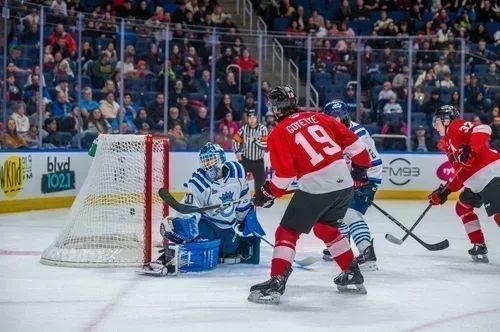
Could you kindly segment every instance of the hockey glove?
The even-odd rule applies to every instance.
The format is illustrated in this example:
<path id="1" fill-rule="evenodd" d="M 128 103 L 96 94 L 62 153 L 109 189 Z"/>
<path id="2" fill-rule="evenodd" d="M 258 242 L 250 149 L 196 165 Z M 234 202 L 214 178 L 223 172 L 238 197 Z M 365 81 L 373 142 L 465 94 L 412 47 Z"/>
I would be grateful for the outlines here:
<path id="1" fill-rule="evenodd" d="M 354 182 L 354 188 L 358 188 L 369 183 L 369 181 L 367 175 L 367 168 L 359 166 L 355 164 L 352 165 L 351 175 Z"/>
<path id="2" fill-rule="evenodd" d="M 457 161 L 462 164 L 466 167 L 470 167 L 473 161 L 472 150 L 470 146 L 465 144 L 461 144 L 458 150 Z"/>
<path id="3" fill-rule="evenodd" d="M 429 203 L 435 206 L 444 204 L 447 200 L 449 195 L 451 194 L 451 190 L 447 188 L 446 190 L 442 191 L 444 185 L 441 184 L 438 189 L 437 189 L 431 193 L 428 197 L 429 199 Z"/>
<path id="4" fill-rule="evenodd" d="M 176 243 L 184 243 L 193 241 L 199 235 L 198 224 L 195 216 L 185 218 L 172 218 L 168 217 L 164 219 L 165 225 L 165 231 L 164 236 L 170 240 Z"/>
<path id="5" fill-rule="evenodd" d="M 253 202 L 255 206 L 257 206 L 265 208 L 270 208 L 274 203 L 275 197 L 272 192 L 268 181 L 266 181 L 264 185 L 258 190 L 256 192 L 254 196 Z"/>

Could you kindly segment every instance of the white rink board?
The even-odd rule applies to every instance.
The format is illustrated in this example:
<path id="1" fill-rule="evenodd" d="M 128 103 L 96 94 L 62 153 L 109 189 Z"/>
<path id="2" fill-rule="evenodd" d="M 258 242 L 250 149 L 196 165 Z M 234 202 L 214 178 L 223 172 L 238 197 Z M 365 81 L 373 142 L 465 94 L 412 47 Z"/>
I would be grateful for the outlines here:
<path id="1" fill-rule="evenodd" d="M 45 208 L 65 207 L 69 206 L 83 183 L 93 159 L 86 151 L 78 152 L 51 151 L 37 152 L 2 152 L 0 154 L 0 213 Z M 411 198 L 412 193 L 432 191 L 449 178 L 453 171 L 444 154 L 382 154 L 384 171 L 383 176 L 383 181 L 378 194 L 379 198 L 388 192 L 394 195 L 404 195 L 396 198 Z M 170 191 L 180 193 L 184 191 L 184 184 L 199 165 L 197 152 L 170 152 Z M 273 171 L 266 153 L 266 172 L 268 180 L 273 177 Z M 235 155 L 231 152 L 226 153 L 228 160 L 236 160 Z M 296 183 L 289 188 L 296 189 Z M 17 209 L 11 207 L 16 205 Z"/>

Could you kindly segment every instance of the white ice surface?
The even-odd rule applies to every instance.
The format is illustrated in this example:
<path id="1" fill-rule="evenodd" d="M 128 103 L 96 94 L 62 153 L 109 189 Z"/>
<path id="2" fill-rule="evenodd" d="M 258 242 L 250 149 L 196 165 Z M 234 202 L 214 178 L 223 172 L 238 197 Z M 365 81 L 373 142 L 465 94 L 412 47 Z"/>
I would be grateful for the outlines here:
<path id="1" fill-rule="evenodd" d="M 453 331 L 480 332 L 500 331 L 500 229 L 481 211 L 480 215 L 489 250 L 490 264 L 478 264 L 471 261 L 466 251 L 471 247 L 460 220 L 454 214 L 454 203 L 450 202 L 443 207 L 433 207 L 415 232 L 427 242 L 436 242 L 449 238 L 451 246 L 442 252 L 429 252 L 410 238 L 400 247 L 384 240 L 386 231 L 402 238 L 403 232 L 372 207 L 366 216 L 375 239 L 380 271 L 364 272 L 367 296 L 338 294 L 331 281 L 340 271 L 335 264 L 321 261 L 308 270 L 296 268 L 290 278 L 280 306 L 267 306 L 247 302 L 249 286 L 268 279 L 271 249 L 262 243 L 261 265 L 220 266 L 212 272 L 163 278 L 136 276 L 133 268 L 83 269 L 43 266 L 36 255 L 7 255 L 7 251 L 42 251 L 54 240 L 69 210 L 60 210 L 4 215 L 0 215 L 0 331 L 180 331 L 282 332 L 345 331 Z M 379 204 L 406 225 L 411 225 L 425 207 L 426 202 L 397 202 L 383 201 Z M 258 212 L 270 240 L 288 202 L 279 201 L 272 209 Z M 312 235 L 304 235 L 299 242 L 297 258 L 312 255 L 320 258 L 323 244 Z"/>

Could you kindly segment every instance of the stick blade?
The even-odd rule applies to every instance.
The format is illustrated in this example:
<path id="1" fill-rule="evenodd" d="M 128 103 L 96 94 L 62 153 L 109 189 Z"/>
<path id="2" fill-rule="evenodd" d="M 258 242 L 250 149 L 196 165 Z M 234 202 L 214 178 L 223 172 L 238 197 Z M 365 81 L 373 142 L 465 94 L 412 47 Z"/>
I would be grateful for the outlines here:
<path id="1" fill-rule="evenodd" d="M 302 267 L 306 267 L 314 264 L 319 261 L 318 260 L 318 259 L 314 257 L 310 256 L 306 258 L 301 260 L 293 260 L 295 261 L 293 262 Z"/>
<path id="2" fill-rule="evenodd" d="M 428 244 L 424 245 L 425 248 L 430 251 L 440 251 L 448 248 L 449 246 L 449 242 L 447 239 L 443 241 L 435 244 Z"/>
<path id="3" fill-rule="evenodd" d="M 392 243 L 397 245 L 401 245 L 403 242 L 402 240 L 397 238 L 391 234 L 390 235 L 389 233 L 385 235 L 386 240 L 387 240 Z"/>

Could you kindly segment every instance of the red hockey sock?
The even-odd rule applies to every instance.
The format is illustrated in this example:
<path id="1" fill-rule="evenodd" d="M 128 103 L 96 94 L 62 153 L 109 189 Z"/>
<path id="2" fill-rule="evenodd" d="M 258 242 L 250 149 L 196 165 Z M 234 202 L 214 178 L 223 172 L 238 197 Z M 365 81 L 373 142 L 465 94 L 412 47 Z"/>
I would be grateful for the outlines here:
<path id="1" fill-rule="evenodd" d="M 484 237 L 478 217 L 474 212 L 473 207 L 459 201 L 456 204 L 456 211 L 457 215 L 461 218 L 468 236 L 472 244 L 483 243 L 485 242 Z"/>
<path id="2" fill-rule="evenodd" d="M 315 235 L 325 243 L 328 249 L 341 269 L 344 271 L 349 269 L 351 261 L 354 259 L 354 255 L 350 246 L 349 242 L 346 237 L 341 234 L 338 228 L 317 222 L 314 226 L 313 230 Z"/>
<path id="3" fill-rule="evenodd" d="M 275 247 L 273 251 L 273 255 L 271 267 L 271 276 L 282 275 L 287 267 L 291 266 L 296 253 L 295 251 L 296 243 L 302 233 L 290 229 L 280 225 L 277 229 L 275 233 Z"/>
<path id="4" fill-rule="evenodd" d="M 500 214 L 498 213 L 493 216 L 493 217 L 498 226 L 500 227 Z"/>

